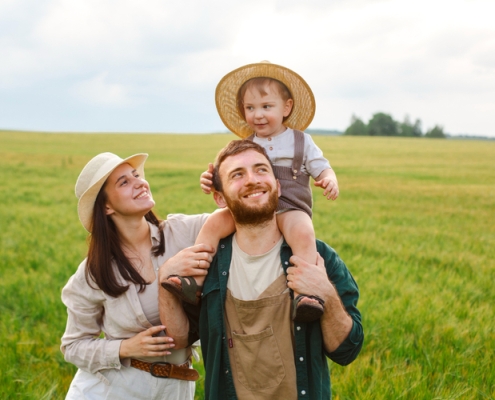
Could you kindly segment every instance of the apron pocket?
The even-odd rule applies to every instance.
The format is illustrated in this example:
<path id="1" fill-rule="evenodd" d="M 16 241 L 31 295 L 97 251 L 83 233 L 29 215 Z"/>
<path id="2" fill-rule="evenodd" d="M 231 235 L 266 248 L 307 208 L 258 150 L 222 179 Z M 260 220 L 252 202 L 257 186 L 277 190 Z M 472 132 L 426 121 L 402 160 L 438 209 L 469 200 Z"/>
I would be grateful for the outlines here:
<path id="1" fill-rule="evenodd" d="M 273 334 L 273 330 L 271 326 L 256 334 L 238 334 L 232 331 L 233 339 L 233 351 L 237 368 L 239 382 L 247 388 L 251 390 L 257 390 L 275 387 L 281 383 L 285 376 L 285 370 L 277 341 Z"/>

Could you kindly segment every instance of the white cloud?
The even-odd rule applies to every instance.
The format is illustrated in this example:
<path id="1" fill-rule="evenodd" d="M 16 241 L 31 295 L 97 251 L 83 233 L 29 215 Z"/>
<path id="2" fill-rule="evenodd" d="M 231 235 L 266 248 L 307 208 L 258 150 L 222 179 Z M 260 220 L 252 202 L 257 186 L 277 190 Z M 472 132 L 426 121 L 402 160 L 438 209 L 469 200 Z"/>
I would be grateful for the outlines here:
<path id="1" fill-rule="evenodd" d="M 110 82 L 108 76 L 108 72 L 103 72 L 92 78 L 78 82 L 74 85 L 72 91 L 74 95 L 82 100 L 93 104 L 114 107 L 129 107 L 136 101 L 129 97 L 129 90 L 124 85 Z"/>
<path id="2" fill-rule="evenodd" d="M 88 108 L 78 120 L 77 104 L 87 107 L 133 110 L 130 115 L 136 115 L 136 127 L 145 107 L 176 104 L 168 120 L 171 125 L 183 127 L 184 131 L 208 131 L 224 129 L 216 115 L 213 100 L 215 85 L 224 74 L 241 65 L 266 59 L 293 69 L 306 79 L 315 92 L 318 107 L 313 127 L 345 129 L 353 112 L 367 120 L 373 112 L 384 111 L 401 120 L 405 114 L 423 120 L 426 127 L 439 122 L 451 133 L 495 134 L 491 121 L 494 112 L 495 84 L 495 4 L 492 0 L 419 0 L 412 2 L 405 0 L 310 0 L 303 2 L 292 0 L 254 0 L 248 3 L 219 0 L 204 2 L 197 0 L 172 1 L 102 0 L 2 0 L 0 8 L 0 106 L 15 91 L 25 93 L 51 84 L 58 89 L 56 99 L 71 95 L 71 119 L 45 113 L 42 129 L 50 129 L 51 124 L 63 124 L 63 129 L 78 130 L 78 123 L 83 120 L 87 127 Z M 100 126 L 95 118 L 94 130 L 120 130 L 120 125 Z M 207 126 L 203 122 L 207 113 L 212 113 Z M 32 119 L 30 129 L 37 129 L 36 120 Z"/>

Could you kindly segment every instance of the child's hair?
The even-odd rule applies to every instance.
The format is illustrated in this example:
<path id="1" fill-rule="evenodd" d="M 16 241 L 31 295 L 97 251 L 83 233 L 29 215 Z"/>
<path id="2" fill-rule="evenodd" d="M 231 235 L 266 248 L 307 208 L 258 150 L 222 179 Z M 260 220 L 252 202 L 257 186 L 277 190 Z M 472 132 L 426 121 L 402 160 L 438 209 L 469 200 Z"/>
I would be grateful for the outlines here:
<path id="1" fill-rule="evenodd" d="M 249 80 L 244 83 L 239 90 L 237 94 L 237 106 L 239 111 L 245 120 L 244 105 L 244 101 L 243 103 L 244 96 L 247 90 L 251 88 L 255 89 L 264 97 L 267 93 L 265 87 L 273 84 L 284 102 L 290 99 L 292 99 L 292 95 L 286 85 L 280 81 L 272 78 L 266 77 L 257 77 Z M 283 122 L 288 118 L 290 114 L 286 117 L 284 117 Z"/>

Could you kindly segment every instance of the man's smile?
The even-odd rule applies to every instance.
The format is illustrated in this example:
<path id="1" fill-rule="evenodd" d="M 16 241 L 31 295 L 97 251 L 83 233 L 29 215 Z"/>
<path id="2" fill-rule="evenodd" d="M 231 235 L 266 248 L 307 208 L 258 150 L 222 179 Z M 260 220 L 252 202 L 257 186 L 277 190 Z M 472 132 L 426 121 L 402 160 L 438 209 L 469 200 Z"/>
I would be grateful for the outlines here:
<path id="1" fill-rule="evenodd" d="M 259 191 L 257 192 L 243 196 L 249 198 L 262 196 L 262 195 L 266 193 L 266 191 Z"/>

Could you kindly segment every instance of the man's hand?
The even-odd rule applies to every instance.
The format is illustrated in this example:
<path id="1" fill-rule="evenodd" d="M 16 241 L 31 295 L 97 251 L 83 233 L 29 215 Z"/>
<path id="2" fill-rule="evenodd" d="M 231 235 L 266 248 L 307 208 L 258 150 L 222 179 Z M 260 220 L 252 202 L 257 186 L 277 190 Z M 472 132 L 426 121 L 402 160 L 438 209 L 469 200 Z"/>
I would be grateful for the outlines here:
<path id="1" fill-rule="evenodd" d="M 335 294 L 335 289 L 329 280 L 326 271 L 323 258 L 318 254 L 317 264 L 315 265 L 306 262 L 299 257 L 294 255 L 290 258 L 290 262 L 294 265 L 287 269 L 287 284 L 289 288 L 301 294 L 316 295 L 326 302 L 328 297 L 333 294 Z"/>

